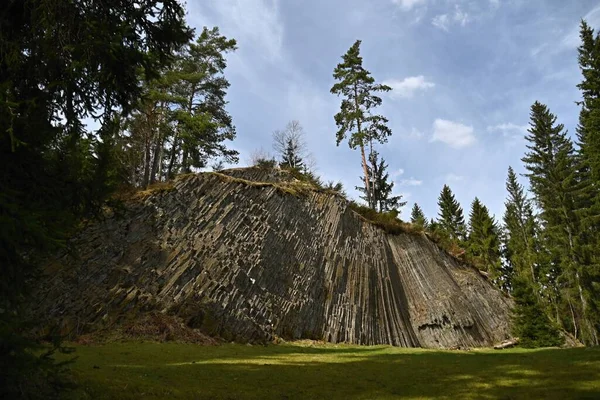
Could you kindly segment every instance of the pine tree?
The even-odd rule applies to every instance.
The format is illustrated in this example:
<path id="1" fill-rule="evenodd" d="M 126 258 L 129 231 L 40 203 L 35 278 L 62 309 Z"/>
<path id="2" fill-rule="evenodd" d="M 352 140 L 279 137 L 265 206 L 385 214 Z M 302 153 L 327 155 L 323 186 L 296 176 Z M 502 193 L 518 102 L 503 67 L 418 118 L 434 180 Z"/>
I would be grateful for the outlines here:
<path id="1" fill-rule="evenodd" d="M 168 73 L 167 80 L 173 82 L 172 90 L 177 99 L 174 103 L 174 120 L 176 128 L 171 142 L 167 175 L 171 177 L 178 172 L 189 172 L 192 167 L 201 168 L 207 165 L 209 159 L 219 157 L 228 162 L 238 162 L 238 152 L 227 148 L 223 143 L 235 139 L 236 133 L 231 117 L 225 108 L 227 103 L 225 97 L 230 84 L 223 74 L 227 64 L 225 55 L 237 49 L 236 41 L 222 36 L 217 27 L 210 29 L 205 27 L 195 41 L 188 44 L 181 53 L 175 68 Z"/>
<path id="2" fill-rule="evenodd" d="M 499 230 L 495 221 L 489 214 L 488 208 L 479 201 L 476 197 L 472 204 L 471 209 L 469 223 L 469 231 L 467 243 L 467 253 L 481 269 L 488 272 L 493 280 L 497 281 L 499 286 L 503 285 L 499 280 L 501 276 L 500 243 Z"/>
<path id="3" fill-rule="evenodd" d="M 597 343 L 597 333 L 591 322 L 586 290 L 583 284 L 582 276 L 588 265 L 582 249 L 580 225 L 577 214 L 578 199 L 577 164 L 572 143 L 568 138 L 562 124 L 556 124 L 556 116 L 551 113 L 545 105 L 536 102 L 532 105 L 530 126 L 526 139 L 529 143 L 528 147 L 529 151 L 522 160 L 525 164 L 534 198 L 541 211 L 540 215 L 544 228 L 541 235 L 542 243 L 548 253 L 548 259 L 557 275 L 557 284 L 566 309 L 570 310 L 570 315 L 563 313 L 562 323 L 570 326 L 575 336 L 588 343 Z"/>
<path id="4" fill-rule="evenodd" d="M 368 170 L 371 181 L 370 185 L 366 185 L 367 177 L 362 177 L 363 183 L 365 183 L 365 187 L 356 187 L 357 190 L 363 193 L 362 199 L 367 202 L 369 207 L 379 212 L 385 212 L 397 209 L 404 206 L 406 202 L 401 201 L 402 195 L 392 196 L 394 182 L 389 180 L 389 175 L 386 171 L 388 167 L 383 158 L 379 159 L 379 152 L 373 151 L 370 155 L 370 164 Z M 367 187 L 372 187 L 372 195 L 368 196 Z"/>
<path id="5" fill-rule="evenodd" d="M 415 203 L 411 211 L 411 223 L 415 225 L 419 226 L 425 229 L 429 228 L 429 223 L 426 218 L 423 211 L 420 206 L 416 203 Z"/>
<path id="6" fill-rule="evenodd" d="M 438 199 L 439 213 L 438 225 L 441 232 L 445 234 L 451 239 L 459 243 L 465 242 L 466 236 L 466 228 L 462 209 L 448 185 L 444 185 L 442 190 Z"/>
<path id="7" fill-rule="evenodd" d="M 388 121 L 385 117 L 373 113 L 374 108 L 382 104 L 382 99 L 375 94 L 379 92 L 386 92 L 392 89 L 388 86 L 376 83 L 371 74 L 362 66 L 363 60 L 360 54 L 360 47 L 361 41 L 357 40 L 342 58 L 342 63 L 338 64 L 334 70 L 333 77 L 338 81 L 331 89 L 331 93 L 343 97 L 340 110 L 334 117 L 338 128 L 336 135 L 336 144 L 338 145 L 349 135 L 348 143 L 351 149 L 359 148 L 361 153 L 366 198 L 369 205 L 376 204 L 371 200 L 372 194 L 371 181 L 365 147 L 370 145 L 370 155 L 373 151 L 373 142 L 385 143 L 391 134 L 390 128 L 386 125 Z"/>

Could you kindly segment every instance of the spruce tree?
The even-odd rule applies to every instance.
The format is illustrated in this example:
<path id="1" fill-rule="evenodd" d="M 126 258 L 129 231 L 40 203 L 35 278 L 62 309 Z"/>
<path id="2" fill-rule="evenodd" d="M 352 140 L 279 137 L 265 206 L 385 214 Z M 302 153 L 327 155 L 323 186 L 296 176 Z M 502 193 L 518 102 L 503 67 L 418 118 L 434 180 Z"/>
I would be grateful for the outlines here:
<path id="1" fill-rule="evenodd" d="M 297 144 L 292 140 L 288 139 L 284 152 L 282 156 L 280 165 L 283 167 L 294 168 L 292 169 L 302 170 L 304 167 L 304 163 L 302 159 L 299 154 L 299 149 Z"/>
<path id="2" fill-rule="evenodd" d="M 498 281 L 501 276 L 500 244 L 499 231 L 495 221 L 489 214 L 488 208 L 479 201 L 476 197 L 472 203 L 469 221 L 469 231 L 467 243 L 467 253 L 475 262 L 479 268 L 489 273 L 493 280 Z M 501 282 L 497 283 L 502 286 Z"/>
<path id="3" fill-rule="evenodd" d="M 600 134 L 600 68 L 600 38 L 586 22 L 582 20 L 580 32 L 581 44 L 579 48 L 579 65 L 584 79 L 578 86 L 582 93 L 581 109 L 577 131 L 577 137 L 579 146 L 578 157 L 578 179 L 579 183 L 577 211 L 581 226 L 581 234 L 579 238 L 582 255 L 585 259 L 586 267 L 580 271 L 580 277 L 584 299 L 587 303 L 588 313 L 591 322 L 595 327 L 595 334 L 593 343 L 598 344 L 598 333 L 600 329 L 600 298 L 597 294 L 600 290 Z"/>
<path id="4" fill-rule="evenodd" d="M 392 196 L 392 191 L 394 186 L 394 182 L 389 180 L 389 175 L 386 171 L 388 167 L 383 158 L 379 159 L 379 152 L 373 151 L 370 155 L 370 164 L 368 167 L 369 177 L 371 181 L 370 185 L 366 184 L 368 178 L 363 175 L 362 180 L 365 186 L 355 188 L 364 194 L 360 198 L 367 202 L 370 208 L 379 212 L 385 212 L 397 209 L 404 206 L 406 202 L 401 201 L 403 195 Z M 367 189 L 369 186 L 372 188 L 372 195 L 368 196 Z"/>
<path id="5" fill-rule="evenodd" d="M 508 196 L 505 202 L 505 212 L 503 220 L 505 229 L 504 242 L 506 251 L 505 255 L 507 262 L 511 264 L 513 270 L 517 275 L 527 276 L 533 284 L 537 284 L 538 280 L 538 275 L 536 262 L 535 258 L 536 254 L 536 238 L 539 228 L 533 212 L 531 201 L 527 198 L 523 186 L 518 182 L 517 177 L 512 167 L 509 167 L 506 185 Z"/>
<path id="6" fill-rule="evenodd" d="M 342 58 L 342 62 L 338 64 L 334 70 L 333 76 L 337 81 L 331 89 L 331 93 L 343 97 L 340 110 L 335 116 L 335 121 L 338 128 L 336 135 L 336 141 L 337 145 L 349 136 L 348 141 L 349 147 L 353 149 L 360 148 L 364 176 L 365 194 L 368 204 L 373 208 L 375 203 L 371 198 L 373 194 L 371 186 L 371 180 L 365 146 L 370 145 L 370 154 L 372 154 L 374 142 L 384 143 L 392 133 L 390 128 L 386 125 L 388 121 L 385 117 L 373 113 L 374 109 L 382 103 L 382 99 L 375 94 L 379 92 L 386 92 L 392 89 L 388 86 L 376 83 L 370 72 L 363 67 L 363 60 L 360 54 L 361 41 L 357 40 Z"/>
<path id="7" fill-rule="evenodd" d="M 591 321 L 588 300 L 590 294 L 586 292 L 582 275 L 586 273 L 589 266 L 580 239 L 582 232 L 577 213 L 579 189 L 576 159 L 573 146 L 566 133 L 562 124 L 556 124 L 557 117 L 544 105 L 536 102 L 532 105 L 530 126 L 527 137 L 529 151 L 522 160 L 525 164 L 534 198 L 541 211 L 540 215 L 544 228 L 541 235 L 543 245 L 548 254 L 548 260 L 557 275 L 557 283 L 564 304 L 563 308 L 575 312 L 563 313 L 562 322 L 573 330 L 574 335 L 588 343 L 597 343 L 597 333 Z"/>
<path id="8" fill-rule="evenodd" d="M 415 203 L 411 211 L 411 223 L 418 226 L 423 228 L 426 229 L 430 226 L 425 216 L 423 211 L 420 206 L 416 203 Z"/>
<path id="9" fill-rule="evenodd" d="M 546 347 L 559 346 L 564 343 L 564 339 L 557 328 L 551 322 L 547 316 L 540 307 L 530 280 L 523 276 L 519 276 L 513 280 L 513 298 L 515 302 L 515 306 L 513 312 L 513 334 L 520 339 L 520 344 L 524 347 L 534 348 L 535 347 Z"/>
<path id="10" fill-rule="evenodd" d="M 438 224 L 439 230 L 453 240 L 459 243 L 465 242 L 466 234 L 466 228 L 462 209 L 448 185 L 444 185 L 442 190 L 438 199 L 439 213 Z"/>
<path id="11" fill-rule="evenodd" d="M 294 169 L 300 172 L 306 173 L 312 168 L 312 157 L 309 151 L 305 138 L 305 132 L 299 121 L 291 120 L 283 130 L 276 130 L 273 134 L 273 148 L 279 159 L 281 167 Z"/>

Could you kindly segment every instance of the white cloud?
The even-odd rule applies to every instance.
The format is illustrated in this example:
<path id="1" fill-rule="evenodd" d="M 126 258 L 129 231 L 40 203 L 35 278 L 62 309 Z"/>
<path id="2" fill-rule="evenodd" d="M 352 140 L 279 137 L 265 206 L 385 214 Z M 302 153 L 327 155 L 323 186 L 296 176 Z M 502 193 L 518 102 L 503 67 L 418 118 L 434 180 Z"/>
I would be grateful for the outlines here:
<path id="1" fill-rule="evenodd" d="M 425 0 L 392 0 L 393 3 L 398 5 L 402 10 L 407 11 L 411 10 L 414 7 L 418 5 L 423 4 L 427 1 Z"/>
<path id="2" fill-rule="evenodd" d="M 474 135 L 474 130 L 472 126 L 468 126 L 460 123 L 442 119 L 435 119 L 433 126 L 433 135 L 429 142 L 434 142 L 439 141 L 449 145 L 450 147 L 459 148 L 467 147 L 475 143 L 476 139 Z"/>
<path id="3" fill-rule="evenodd" d="M 399 183 L 400 186 L 418 186 L 422 185 L 423 181 L 422 180 L 418 180 L 412 177 L 408 179 L 402 179 Z"/>
<path id="4" fill-rule="evenodd" d="M 393 88 L 389 95 L 393 98 L 399 97 L 404 98 L 412 98 L 416 91 L 429 89 L 434 87 L 436 85 L 432 82 L 427 81 L 423 75 L 408 77 L 402 80 L 388 80 L 383 83 Z"/>
<path id="5" fill-rule="evenodd" d="M 432 20 L 432 25 L 436 27 L 445 31 L 449 31 L 450 21 L 448 14 L 442 14 L 440 15 L 436 15 Z"/>
<path id="6" fill-rule="evenodd" d="M 460 25 L 464 27 L 469 21 L 470 19 L 469 15 L 465 12 L 464 12 L 457 7 L 457 8 L 453 17 L 454 21 Z"/>
<path id="7" fill-rule="evenodd" d="M 432 25 L 436 27 L 445 31 L 449 31 L 450 27 L 455 24 L 459 25 L 463 27 L 472 20 L 469 14 L 461 9 L 457 4 L 454 11 L 451 15 L 450 13 L 436 15 L 432 20 Z"/>

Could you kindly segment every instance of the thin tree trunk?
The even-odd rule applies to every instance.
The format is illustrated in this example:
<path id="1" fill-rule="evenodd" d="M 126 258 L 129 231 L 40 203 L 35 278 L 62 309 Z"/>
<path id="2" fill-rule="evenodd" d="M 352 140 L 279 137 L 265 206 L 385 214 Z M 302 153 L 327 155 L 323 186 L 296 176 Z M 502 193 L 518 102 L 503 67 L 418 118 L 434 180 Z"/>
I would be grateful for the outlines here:
<path id="1" fill-rule="evenodd" d="M 572 303 L 570 297 L 568 297 L 568 302 L 571 313 L 572 321 L 574 328 L 574 337 L 577 338 L 578 336 L 578 328 L 577 323 L 574 312 Z"/>
<path id="2" fill-rule="evenodd" d="M 170 158 L 169 165 L 167 171 L 167 179 L 172 179 L 173 175 L 173 169 L 176 157 L 179 138 L 178 137 L 178 133 L 176 132 L 173 139 L 173 145 L 172 145 Z"/>
<path id="3" fill-rule="evenodd" d="M 164 138 L 163 136 L 161 143 L 159 155 L 159 163 L 158 176 L 158 180 L 159 182 L 162 181 L 163 173 L 163 167 L 164 161 L 163 163 L 164 157 Z"/>
<path id="4" fill-rule="evenodd" d="M 582 308 L 582 317 L 584 325 L 586 329 L 590 335 L 595 336 L 593 327 L 588 318 L 587 313 L 587 302 L 584 297 L 583 290 L 581 285 L 579 272 L 577 269 L 579 264 L 576 259 L 574 245 L 573 240 L 573 236 L 571 228 L 568 223 L 569 220 L 568 215 L 564 207 L 562 209 L 564 215 L 567 222 L 567 230 L 569 242 L 570 250 L 570 257 L 573 264 L 573 268 L 575 269 L 575 278 L 581 304 Z"/>
<path id="5" fill-rule="evenodd" d="M 358 135 L 361 136 L 361 141 L 360 146 L 363 168 L 365 176 L 365 186 L 367 198 L 367 204 L 371 205 L 371 191 L 370 178 L 367 166 L 367 162 L 365 154 L 364 144 L 362 136 L 361 122 L 360 118 L 357 118 L 357 123 Z M 355 102 L 355 106 L 357 112 L 360 107 L 358 103 L 358 92 L 356 84 L 354 86 Z"/>
<path id="6" fill-rule="evenodd" d="M 160 148 L 162 148 L 162 134 L 160 130 L 161 129 L 158 129 L 154 147 L 152 165 L 150 177 L 150 183 L 152 184 L 156 182 L 156 177 L 158 169 L 159 160 Z"/>
<path id="7" fill-rule="evenodd" d="M 159 167 L 159 160 L 161 164 L 163 159 L 159 157 L 163 146 L 163 138 L 161 126 L 161 117 L 164 104 L 162 101 L 156 111 L 156 119 L 155 123 L 156 133 L 154 143 L 152 166 L 150 177 L 150 183 L 152 184 L 156 182 L 156 177 Z"/>
<path id="8" fill-rule="evenodd" d="M 150 168 L 151 148 L 150 144 L 151 140 L 149 135 L 148 130 L 145 130 L 144 145 L 144 171 L 142 185 L 143 188 L 147 188 L 149 182 Z"/>

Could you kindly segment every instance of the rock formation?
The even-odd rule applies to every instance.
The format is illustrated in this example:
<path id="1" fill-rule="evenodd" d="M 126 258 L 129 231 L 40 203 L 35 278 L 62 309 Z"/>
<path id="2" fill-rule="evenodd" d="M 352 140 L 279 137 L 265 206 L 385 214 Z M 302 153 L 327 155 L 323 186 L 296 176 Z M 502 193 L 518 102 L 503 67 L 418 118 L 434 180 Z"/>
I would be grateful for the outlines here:
<path id="1" fill-rule="evenodd" d="M 389 344 L 394 346 L 445 348 L 490 346 L 509 337 L 509 317 L 511 302 L 474 268 L 453 258 L 424 235 L 415 233 L 388 234 L 356 214 L 342 197 L 294 182 L 283 172 L 254 169 L 237 169 L 220 174 L 203 173 L 178 177 L 169 187 L 141 193 L 104 219 L 85 228 L 71 242 L 71 250 L 54 259 L 47 268 L 48 276 L 37 291 L 34 312 L 50 321 L 59 321 L 74 332 L 83 333 L 111 326 L 155 312 L 175 316 L 188 326 L 227 340 L 262 341 L 278 337 L 286 339 L 312 339 L 359 344 Z"/>

